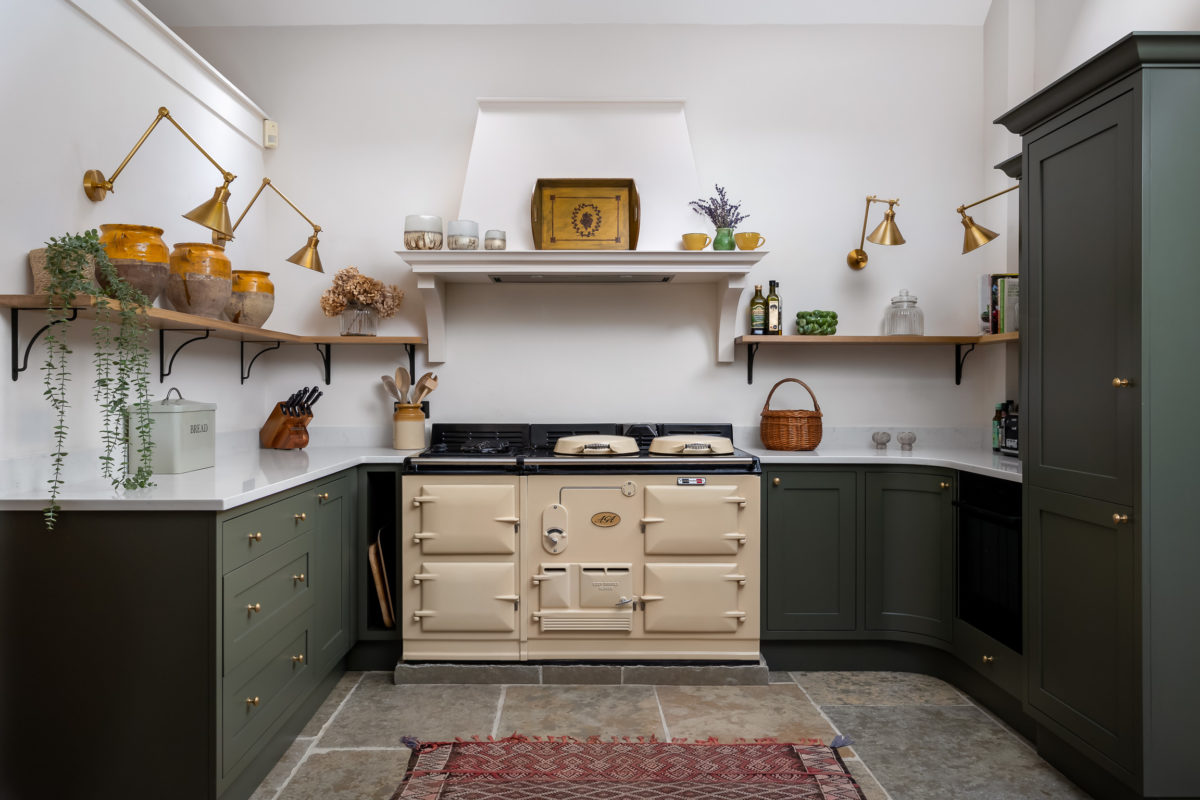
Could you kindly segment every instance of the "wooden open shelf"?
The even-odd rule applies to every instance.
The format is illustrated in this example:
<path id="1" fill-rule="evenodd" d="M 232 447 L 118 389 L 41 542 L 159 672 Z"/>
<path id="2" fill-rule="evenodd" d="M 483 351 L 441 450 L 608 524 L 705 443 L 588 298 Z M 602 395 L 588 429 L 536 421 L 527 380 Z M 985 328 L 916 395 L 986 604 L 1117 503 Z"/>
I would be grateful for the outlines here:
<path id="1" fill-rule="evenodd" d="M 332 335 L 314 336 L 293 334 L 234 323 L 224 320 L 193 315 L 171 310 L 152 307 L 146 310 L 149 326 L 159 332 L 160 382 L 170 373 L 175 356 L 186 344 L 210 337 L 242 341 L 242 383 L 249 377 L 249 368 L 258 356 L 283 344 L 314 344 L 323 357 L 326 385 L 330 384 L 331 344 L 360 346 L 403 345 L 408 355 L 411 372 L 415 367 L 415 345 L 424 344 L 426 340 L 421 337 L 395 336 L 348 336 Z M 20 295 L 0 295 L 0 306 L 12 309 L 12 375 L 14 382 L 27 367 L 30 349 L 47 325 L 33 335 L 26 347 L 22 363 L 18 366 L 18 328 L 20 311 L 46 311 L 49 304 L 49 295 L 24 294 Z M 115 301 L 98 300 L 88 295 L 77 295 L 71 306 L 81 318 L 92 319 L 98 315 L 103 304 L 113 308 L 120 307 Z M 203 336 L 194 336 L 178 346 L 168 361 L 165 354 L 164 335 L 166 331 L 203 332 Z M 246 342 L 274 344 L 261 349 L 246 362 L 245 346 Z"/>
<path id="2" fill-rule="evenodd" d="M 961 382 L 963 359 L 978 345 L 1019 341 L 1019 332 L 1009 333 L 954 336 L 930 335 L 859 336 L 767 335 L 745 335 L 735 338 L 735 344 L 746 344 L 748 355 L 747 375 L 749 384 L 753 382 L 753 361 L 758 348 L 761 344 L 782 345 L 904 345 L 930 346 L 935 345 L 955 345 L 955 382 L 958 386 Z M 969 349 L 963 352 L 963 345 L 970 345 Z"/>

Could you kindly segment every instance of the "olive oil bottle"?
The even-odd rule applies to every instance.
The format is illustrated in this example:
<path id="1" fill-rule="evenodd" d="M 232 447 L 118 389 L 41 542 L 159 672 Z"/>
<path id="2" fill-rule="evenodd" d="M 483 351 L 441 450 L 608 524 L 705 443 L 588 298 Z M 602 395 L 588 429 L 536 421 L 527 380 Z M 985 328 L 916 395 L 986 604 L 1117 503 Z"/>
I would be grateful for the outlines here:
<path id="1" fill-rule="evenodd" d="M 780 300 L 778 293 L 778 282 L 773 280 L 769 282 L 769 292 L 766 298 L 767 315 L 766 332 L 769 335 L 782 335 L 782 312 Z"/>
<path id="2" fill-rule="evenodd" d="M 761 335 L 766 333 L 766 324 L 767 316 L 766 299 L 762 292 L 762 285 L 755 285 L 755 292 L 750 302 L 749 310 L 750 320 L 750 335 Z"/>

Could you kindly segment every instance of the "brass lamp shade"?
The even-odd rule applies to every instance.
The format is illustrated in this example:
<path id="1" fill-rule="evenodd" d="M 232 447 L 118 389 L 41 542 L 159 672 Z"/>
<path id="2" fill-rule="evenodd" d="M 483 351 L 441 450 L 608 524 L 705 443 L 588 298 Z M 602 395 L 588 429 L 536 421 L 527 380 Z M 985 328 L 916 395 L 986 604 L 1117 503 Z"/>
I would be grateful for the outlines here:
<path id="1" fill-rule="evenodd" d="M 903 245 L 905 241 L 894 221 L 895 211 L 890 207 L 885 213 L 884 219 L 867 238 L 867 240 L 880 245 Z"/>
<path id="2" fill-rule="evenodd" d="M 186 219 L 197 223 L 227 238 L 232 236 L 232 226 L 226 202 L 230 195 L 227 183 L 216 189 L 212 198 L 194 209 L 182 215 Z"/>
<path id="3" fill-rule="evenodd" d="M 975 223 L 972 217 L 962 212 L 962 223 L 965 229 L 962 254 L 965 254 L 986 244 L 997 237 L 997 233 Z"/>
<path id="4" fill-rule="evenodd" d="M 289 262 L 317 272 L 323 272 L 321 261 L 317 248 L 319 243 L 318 236 L 315 234 L 308 238 L 306 245 L 286 260 Z"/>

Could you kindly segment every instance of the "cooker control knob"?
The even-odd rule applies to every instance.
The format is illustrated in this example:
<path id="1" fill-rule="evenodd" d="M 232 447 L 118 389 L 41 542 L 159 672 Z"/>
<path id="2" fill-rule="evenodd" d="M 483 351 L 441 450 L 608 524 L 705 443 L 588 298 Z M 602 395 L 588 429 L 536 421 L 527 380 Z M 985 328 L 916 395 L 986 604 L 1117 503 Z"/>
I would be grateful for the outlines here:
<path id="1" fill-rule="evenodd" d="M 621 491 L 624 496 L 631 497 L 635 495 L 637 491 L 637 484 L 632 481 L 626 481 L 621 486 Z"/>
<path id="2" fill-rule="evenodd" d="M 543 514 L 542 526 L 543 530 L 543 546 L 546 551 L 552 554 L 557 554 L 563 552 L 567 545 L 568 535 L 567 530 L 568 526 L 567 511 L 565 507 L 559 504 L 553 504 L 547 508 Z"/>

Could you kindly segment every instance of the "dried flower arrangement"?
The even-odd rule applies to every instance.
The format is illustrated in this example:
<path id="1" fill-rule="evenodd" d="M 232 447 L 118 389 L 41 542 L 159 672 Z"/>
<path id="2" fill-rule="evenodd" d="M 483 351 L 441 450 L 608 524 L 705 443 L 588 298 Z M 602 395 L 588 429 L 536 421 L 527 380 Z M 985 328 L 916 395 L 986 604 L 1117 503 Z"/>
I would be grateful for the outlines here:
<path id="1" fill-rule="evenodd" d="M 716 229 L 725 228 L 735 229 L 739 223 L 748 218 L 748 214 L 739 213 L 740 203 L 733 204 L 729 202 L 724 188 L 719 185 L 714 184 L 717 193 L 717 197 L 710 197 L 707 201 L 703 199 L 692 201 L 688 204 L 698 213 L 707 216 Z"/>
<path id="2" fill-rule="evenodd" d="M 356 267 L 350 266 L 340 270 L 335 274 L 332 286 L 323 293 L 320 299 L 320 305 L 324 314 L 329 317 L 339 316 L 347 307 L 368 307 L 374 309 L 380 318 L 387 318 L 395 315 L 405 292 L 394 285 L 385 285 L 380 281 L 361 274 Z"/>

